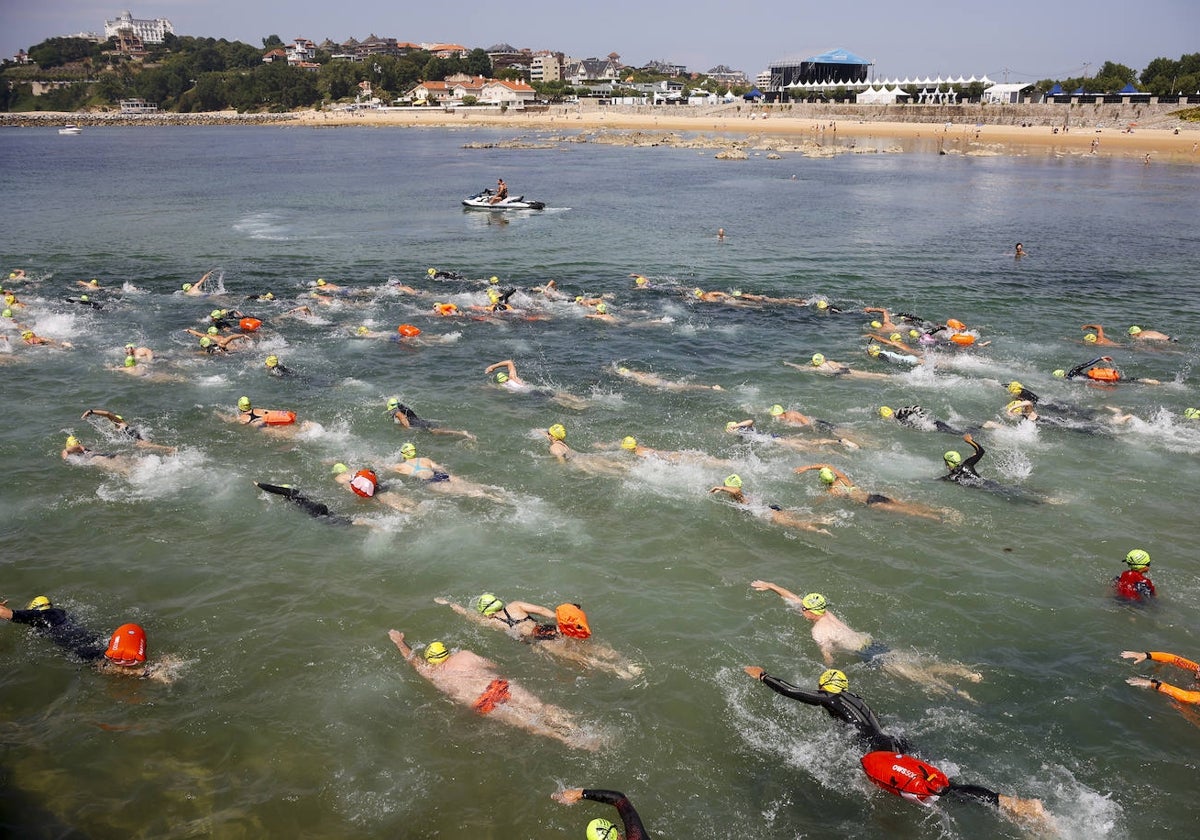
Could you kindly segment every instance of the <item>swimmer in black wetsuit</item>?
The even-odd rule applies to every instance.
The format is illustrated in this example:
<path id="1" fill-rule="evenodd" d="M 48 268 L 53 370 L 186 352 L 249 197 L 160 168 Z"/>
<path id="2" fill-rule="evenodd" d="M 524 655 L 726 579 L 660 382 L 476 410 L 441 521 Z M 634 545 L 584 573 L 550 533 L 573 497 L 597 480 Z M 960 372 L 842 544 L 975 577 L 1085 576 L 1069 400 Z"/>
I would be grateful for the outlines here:
<path id="1" fill-rule="evenodd" d="M 277 355 L 272 354 L 267 356 L 264 363 L 269 375 L 281 378 L 289 378 L 297 376 L 295 372 L 281 364 Z"/>
<path id="2" fill-rule="evenodd" d="M 1127 382 L 1158 385 L 1163 383 L 1156 379 L 1126 377 L 1113 368 L 1100 368 L 1096 366 L 1102 362 L 1113 363 L 1112 357 L 1102 356 L 1076 366 L 1063 374 L 1063 378 L 1070 380 L 1080 377 L 1085 377 L 1093 381 L 1109 384 L 1115 384 L 1119 382 Z"/>
<path id="3" fill-rule="evenodd" d="M 975 467 L 985 454 L 984 448 L 974 440 L 970 434 L 965 434 L 962 439 L 972 446 L 975 452 L 964 461 L 957 451 L 948 451 L 943 456 L 948 472 L 939 478 L 965 486 L 978 487 L 986 487 L 989 483 L 998 488 L 1002 487 L 997 483 L 986 479 L 977 473 Z"/>
<path id="4" fill-rule="evenodd" d="M 874 713 L 861 697 L 848 691 L 848 680 L 844 672 L 834 669 L 826 670 L 818 679 L 818 691 L 805 690 L 765 673 L 761 667 L 747 665 L 744 669 L 749 676 L 762 682 L 777 693 L 806 704 L 823 707 L 831 716 L 853 725 L 872 751 L 907 752 L 908 744 L 903 738 L 885 733 Z"/>
<path id="5" fill-rule="evenodd" d="M 90 299 L 88 295 L 85 294 L 78 297 L 70 297 L 70 296 L 63 298 L 64 301 L 78 304 L 90 307 L 96 310 L 102 310 L 104 307 L 100 304 Z"/>
<path id="6" fill-rule="evenodd" d="M 609 790 L 573 788 L 564 790 L 551 795 L 554 800 L 567 805 L 586 799 L 615 806 L 622 821 L 625 840 L 650 840 L 651 836 L 644 827 L 639 815 L 629 799 L 621 792 Z"/>
<path id="7" fill-rule="evenodd" d="M 387 400 L 386 411 L 390 415 L 395 423 L 406 428 L 413 428 L 425 430 L 432 434 L 460 436 L 472 441 L 477 440 L 476 436 L 464 430 L 456 430 L 440 428 L 432 422 L 418 417 L 413 410 L 394 397 Z"/>
<path id="8" fill-rule="evenodd" d="M 954 428 L 933 416 L 928 410 L 918 405 L 911 405 L 895 409 L 885 406 L 880 406 L 879 413 L 882 419 L 893 419 L 899 424 L 912 429 L 924 431 L 934 431 L 961 436 L 964 432 Z"/>
<path id="9" fill-rule="evenodd" d="M 38 633 L 47 637 L 57 645 L 86 662 L 95 662 L 103 657 L 106 645 L 101 636 L 75 623 L 72 617 L 63 609 L 52 605 L 49 599 L 44 596 L 38 596 L 32 600 L 25 610 L 13 610 L 0 602 L 0 618 L 33 627 Z"/>
<path id="10" fill-rule="evenodd" d="M 333 524 L 340 525 L 348 525 L 355 524 L 350 518 L 332 514 L 329 508 L 325 504 L 309 499 L 296 489 L 286 485 L 276 485 L 260 482 L 254 482 L 257 487 L 266 492 L 282 496 L 297 505 L 312 517 L 317 518 L 322 518 Z"/>
<path id="11" fill-rule="evenodd" d="M 119 415 L 103 409 L 89 409 L 82 414 L 81 419 L 86 419 L 92 416 L 98 416 L 110 421 L 120 433 L 125 434 L 134 441 L 136 445 L 146 448 L 157 449 L 174 453 L 176 448 L 155 444 L 146 439 L 138 429 L 130 425 Z"/>

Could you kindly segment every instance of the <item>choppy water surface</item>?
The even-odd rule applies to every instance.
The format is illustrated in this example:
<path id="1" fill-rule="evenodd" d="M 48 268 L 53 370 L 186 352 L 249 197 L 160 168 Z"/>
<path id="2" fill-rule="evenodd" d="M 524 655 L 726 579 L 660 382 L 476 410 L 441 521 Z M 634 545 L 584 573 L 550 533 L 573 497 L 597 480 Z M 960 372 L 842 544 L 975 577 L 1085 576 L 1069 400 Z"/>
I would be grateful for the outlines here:
<path id="1" fill-rule="evenodd" d="M 935 694 L 844 658 L 838 662 L 885 722 L 953 777 L 1044 799 L 1066 838 L 1184 836 L 1196 827 L 1197 716 L 1123 680 L 1152 670 L 1117 658 L 1125 647 L 1200 656 L 1195 482 L 1200 425 L 1181 416 L 1194 404 L 1200 255 L 1197 169 L 1084 158 L 965 158 L 921 153 L 717 162 L 708 151 L 567 144 L 552 150 L 463 150 L 464 142 L 507 138 L 489 130 L 90 129 L 77 138 L 17 128 L 0 134 L 7 197 L 0 268 L 28 270 L 15 319 L 75 350 L 28 349 L 5 322 L 0 539 L 3 595 L 16 607 L 43 591 L 102 633 L 128 620 L 147 627 L 152 653 L 185 660 L 173 686 L 112 680 L 80 667 L 19 626 L 1 628 L 4 824 L 16 836 L 165 837 L 572 837 L 609 808 L 551 802 L 558 785 L 624 789 L 658 837 L 1028 836 L 992 812 L 962 803 L 926 810 L 874 790 L 858 770 L 856 742 L 822 712 L 778 697 L 741 673 L 749 663 L 808 686 L 824 667 L 801 616 L 747 585 L 755 577 L 825 594 L 845 621 L 896 648 L 971 664 L 985 676 L 968 699 Z M 475 650 L 545 699 L 570 709 L 607 744 L 594 754 L 502 726 L 454 706 L 403 663 L 385 633 Z M 985 474 L 1051 502 L 1026 504 L 937 481 L 943 452 L 964 442 L 882 423 L 876 408 L 918 403 L 963 428 L 997 417 L 1013 377 L 1051 401 L 1135 416 L 1096 435 L 1050 428 L 982 431 Z M 483 591 L 536 603 L 582 602 L 601 640 L 646 668 L 635 682 L 575 669 L 461 619 L 433 598 L 464 602 Z M 456 475 L 503 488 L 508 502 L 454 498 L 392 480 L 415 509 L 399 514 L 360 501 L 329 477 L 333 461 L 385 470 L 408 439 Z M 904 372 L 865 356 L 863 305 L 964 321 L 991 344 Z M 1049 375 L 1093 357 L 1078 326 L 1092 321 L 1119 337 L 1134 323 L 1181 337 L 1164 349 L 1112 348 L 1123 371 L 1165 383 L 1100 390 Z M 725 422 L 754 416 L 766 432 L 772 402 L 838 423 L 862 448 L 792 450 L 769 438 L 726 435 Z M 869 491 L 958 511 L 953 522 L 916 519 L 825 498 L 815 477 L 792 467 L 829 460 Z M 249 348 L 206 359 L 188 335 L 214 307 L 238 307 L 266 322 Z M 1161 603 L 1142 610 L 1115 604 L 1106 588 L 1131 547 L 1150 550 Z M 482 304 L 490 275 L 542 320 L 437 319 L 432 303 Z M 510 218 L 461 211 L 458 200 L 499 177 L 549 209 Z M 228 422 L 242 393 L 262 406 L 294 409 L 309 425 L 294 438 L 277 438 Z M 745 308 L 695 302 L 693 287 L 829 300 L 841 315 L 806 307 Z M 255 489 L 253 480 L 287 483 L 370 526 L 335 528 Z M 509 357 L 529 382 L 587 400 L 582 410 L 496 388 L 482 369 Z M 608 454 L 618 470 L 599 475 L 553 461 L 540 431 L 558 421 L 576 451 Z M 177 454 L 136 452 L 104 423 L 79 419 L 89 406 L 119 411 Z M 479 440 L 403 432 L 382 413 L 389 395 Z M 65 434 L 136 459 L 127 475 L 61 461 Z M 819 353 L 890 378 L 833 380 L 782 365 Z M 626 434 L 655 449 L 706 452 L 729 465 L 632 459 L 616 448 Z M 767 503 L 832 520 L 829 537 L 769 525 Z M 155 348 L 160 382 L 124 375 L 121 346 L 129 340 Z M 616 364 L 722 390 L 662 392 L 616 376 Z M 741 512 L 706 492 L 732 471 L 743 477 L 753 510 Z M 421 327 L 422 345 L 351 337 L 359 324 L 390 335 L 401 322 Z M 615 325 L 584 318 L 574 295 L 606 295 Z M 357 293 L 320 305 L 307 296 L 319 276 Z M 211 269 L 219 295 L 198 300 L 177 291 Z M 103 310 L 65 302 L 95 276 Z M 268 378 L 262 360 L 272 352 L 304 379 Z M 555 303 L 523 290 L 556 278 L 569 299 Z M 428 267 L 463 273 L 462 282 L 428 279 Z M 634 291 L 633 272 L 650 277 L 652 289 Z M 307 301 L 313 316 L 281 317 Z"/>

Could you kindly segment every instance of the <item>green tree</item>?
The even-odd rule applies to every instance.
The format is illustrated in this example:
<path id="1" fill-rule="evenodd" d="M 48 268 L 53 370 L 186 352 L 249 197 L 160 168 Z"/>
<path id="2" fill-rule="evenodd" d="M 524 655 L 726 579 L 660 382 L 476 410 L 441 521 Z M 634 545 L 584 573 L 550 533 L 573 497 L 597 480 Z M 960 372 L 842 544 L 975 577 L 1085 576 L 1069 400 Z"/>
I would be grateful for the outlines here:
<path id="1" fill-rule="evenodd" d="M 476 48 L 471 50 L 466 59 L 466 63 L 465 72 L 473 76 L 481 76 L 491 78 L 493 71 L 493 66 L 490 58 L 485 50 L 481 48 Z"/>
<path id="2" fill-rule="evenodd" d="M 284 47 L 284 43 L 277 34 L 273 34 L 261 40 L 265 51 Z"/>
<path id="3" fill-rule="evenodd" d="M 365 78 L 365 67 L 361 64 L 345 61 L 336 61 L 325 65 L 318 71 L 317 88 L 323 97 L 330 101 L 337 101 L 354 96 L 357 92 L 357 84 Z"/>

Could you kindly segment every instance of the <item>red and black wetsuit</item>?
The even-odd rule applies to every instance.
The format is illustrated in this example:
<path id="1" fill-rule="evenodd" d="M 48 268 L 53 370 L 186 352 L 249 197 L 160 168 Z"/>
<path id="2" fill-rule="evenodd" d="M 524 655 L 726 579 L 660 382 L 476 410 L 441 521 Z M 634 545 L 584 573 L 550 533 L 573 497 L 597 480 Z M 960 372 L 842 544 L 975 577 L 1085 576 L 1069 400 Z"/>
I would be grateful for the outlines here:
<path id="1" fill-rule="evenodd" d="M 873 751 L 904 753 L 908 751 L 908 744 L 904 739 L 884 732 L 874 713 L 860 696 L 847 691 L 833 693 L 821 690 L 815 691 L 805 690 L 770 675 L 762 674 L 761 681 L 777 693 L 806 704 L 823 707 L 831 716 L 855 726 L 862 738 L 869 743 Z"/>
<path id="2" fill-rule="evenodd" d="M 1119 576 L 1113 579 L 1113 585 L 1118 598 L 1133 601 L 1140 601 L 1151 598 L 1156 597 L 1156 591 L 1152 581 L 1141 572 L 1133 569 L 1128 569 Z"/>
<path id="3" fill-rule="evenodd" d="M 622 820 L 624 832 L 624 840 L 650 840 L 650 836 L 644 827 L 638 814 L 628 798 L 622 793 L 616 791 L 597 789 L 583 789 L 582 798 L 612 805 L 616 808 Z"/>

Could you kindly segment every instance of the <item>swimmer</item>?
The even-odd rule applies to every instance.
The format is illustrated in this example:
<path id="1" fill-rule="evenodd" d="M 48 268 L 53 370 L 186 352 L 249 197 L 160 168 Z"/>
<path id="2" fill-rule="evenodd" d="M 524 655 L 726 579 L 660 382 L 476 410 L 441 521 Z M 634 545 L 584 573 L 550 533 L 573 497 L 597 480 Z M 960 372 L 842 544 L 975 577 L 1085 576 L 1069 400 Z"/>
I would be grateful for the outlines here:
<path id="1" fill-rule="evenodd" d="M 752 440 L 758 440 L 780 445 L 795 451 L 805 451 L 816 446 L 838 444 L 850 449 L 859 449 L 858 445 L 844 438 L 817 438 L 787 437 L 771 433 L 758 432 L 755 426 L 755 421 L 751 418 L 740 421 L 730 421 L 726 423 L 724 428 L 726 432 L 740 435 Z"/>
<path id="2" fill-rule="evenodd" d="M 559 462 L 564 462 L 570 459 L 575 453 L 565 442 L 566 434 L 566 430 L 564 426 L 556 423 L 546 429 L 544 434 L 549 443 L 549 451 Z"/>
<path id="3" fill-rule="evenodd" d="M 585 732 L 568 710 L 544 702 L 516 683 L 501 677 L 494 663 L 468 650 L 449 651 L 441 641 L 431 642 L 420 656 L 408 645 L 402 632 L 392 629 L 388 635 L 406 661 L 423 677 L 452 700 L 489 718 L 539 735 L 557 740 L 572 748 L 594 751 L 601 746 L 600 739 Z"/>
<path id="4" fill-rule="evenodd" d="M 449 474 L 444 467 L 427 457 L 418 457 L 417 450 L 413 442 L 406 442 L 401 446 L 400 453 L 405 460 L 389 467 L 396 473 L 422 481 L 429 490 L 445 494 L 482 498 L 497 502 L 506 502 L 500 489 L 475 483 Z"/>
<path id="5" fill-rule="evenodd" d="M 129 456 L 97 452 L 82 445 L 74 435 L 68 435 L 60 454 L 61 458 L 69 463 L 82 464 L 95 466 L 115 472 L 128 474 L 134 466 L 134 460 Z"/>
<path id="6" fill-rule="evenodd" d="M 585 318 L 601 320 L 610 323 L 615 323 L 619 320 L 608 311 L 606 302 L 602 301 L 595 305 L 594 312 L 584 315 Z"/>
<path id="7" fill-rule="evenodd" d="M 267 432 L 290 435 L 300 430 L 306 430 L 311 428 L 313 424 L 307 421 L 300 425 L 296 425 L 296 415 L 294 411 L 287 410 L 254 408 L 249 397 L 243 396 L 238 398 L 237 407 L 238 413 L 236 419 L 238 423 L 251 426 Z"/>
<path id="8" fill-rule="evenodd" d="M 266 357 L 264 364 L 269 375 L 280 378 L 287 378 L 296 376 L 295 372 L 281 364 L 277 355 L 271 354 Z"/>
<path id="9" fill-rule="evenodd" d="M 186 327 L 183 331 L 193 336 L 200 338 L 202 347 L 209 353 L 218 351 L 223 352 L 229 352 L 231 344 L 235 341 L 249 339 L 246 334 L 239 333 L 223 336 L 213 332 L 201 332 Z M 205 344 L 206 339 L 209 343 Z"/>
<path id="10" fill-rule="evenodd" d="M 1119 382 L 1126 382 L 1156 385 L 1162 384 L 1159 380 L 1148 378 L 1131 378 L 1123 376 L 1117 369 L 1109 367 L 1099 367 L 1100 362 L 1113 363 L 1112 357 L 1102 356 L 1083 363 L 1065 372 L 1062 378 L 1070 380 L 1080 377 L 1085 377 L 1094 382 L 1106 384 L 1115 384 Z"/>
<path id="11" fill-rule="evenodd" d="M 960 437 L 964 432 L 954 428 L 936 417 L 928 410 L 918 405 L 911 405 L 893 409 L 888 406 L 881 406 L 878 413 L 883 420 L 894 420 L 899 424 L 908 428 L 923 431 L 933 431 L 952 434 Z"/>
<path id="12" fill-rule="evenodd" d="M 255 481 L 254 485 L 264 492 L 280 496 L 299 507 L 311 517 L 336 525 L 370 525 L 367 521 L 359 519 L 353 520 L 348 517 L 333 514 L 327 505 L 310 499 L 298 490 L 287 484 L 278 485 Z"/>
<path id="13" fill-rule="evenodd" d="M 104 308 L 101 304 L 91 299 L 90 295 L 84 294 L 77 297 L 67 296 L 63 298 L 64 301 L 89 307 L 95 310 L 103 310 Z"/>
<path id="14" fill-rule="evenodd" d="M 1200 704 L 1200 664 L 1174 654 L 1154 651 L 1141 652 L 1137 651 L 1123 651 L 1120 656 L 1137 664 L 1147 660 L 1169 664 L 1193 673 L 1194 681 L 1193 686 L 1190 690 L 1174 686 L 1156 679 L 1143 677 L 1132 677 L 1125 680 L 1129 685 L 1142 688 L 1151 688 L 1155 691 L 1164 694 L 1181 703 L 1190 704 Z"/>
<path id="15" fill-rule="evenodd" d="M 636 290 L 648 290 L 651 286 L 649 279 L 643 275 L 635 273 L 632 273 L 628 276 L 634 279 L 634 284 L 633 288 Z"/>
<path id="16" fill-rule="evenodd" d="M 1080 328 L 1085 331 L 1092 330 L 1096 332 L 1085 334 L 1084 339 L 1085 343 L 1094 344 L 1101 346 L 1120 346 L 1119 342 L 1110 339 L 1106 337 L 1102 325 L 1096 324 L 1084 324 Z"/>
<path id="17" fill-rule="evenodd" d="M 849 366 L 839 362 L 828 360 L 822 353 L 814 353 L 809 363 L 803 365 L 786 361 L 782 362 L 785 365 L 803 371 L 815 372 L 831 376 L 864 379 L 882 379 L 889 378 L 888 374 L 852 370 Z"/>
<path id="18" fill-rule="evenodd" d="M 829 519 L 815 520 L 802 518 L 793 512 L 784 509 L 777 505 L 768 505 L 770 523 L 789 529 L 807 531 L 831 536 L 830 532 L 819 526 L 832 524 Z M 743 491 L 743 482 L 736 473 L 725 477 L 723 484 L 710 488 L 709 494 L 724 493 L 736 504 L 745 506 L 750 503 Z"/>
<path id="19" fill-rule="evenodd" d="M 622 366 L 614 366 L 615 373 L 623 378 L 629 379 L 640 385 L 676 392 L 700 390 L 707 390 L 720 391 L 725 390 L 719 385 L 708 385 L 688 383 L 669 380 L 652 373 L 631 370 L 630 368 Z"/>
<path id="20" fill-rule="evenodd" d="M 1144 329 L 1139 326 L 1131 326 L 1128 330 L 1128 334 L 1131 340 L 1135 342 L 1171 342 L 1178 340 L 1164 333 L 1157 331 Z"/>
<path id="21" fill-rule="evenodd" d="M 73 345 L 69 342 L 57 340 L 37 335 L 33 330 L 25 327 L 21 327 L 20 338 L 26 345 L 35 346 L 40 346 L 55 347 L 63 349 L 73 349 Z"/>
<path id="22" fill-rule="evenodd" d="M 1120 575 L 1114 578 L 1112 582 L 1113 589 L 1118 599 L 1134 603 L 1147 602 L 1157 596 L 1155 585 L 1147 575 L 1151 561 L 1149 553 L 1142 549 L 1133 549 L 1126 554 L 1125 561 L 1129 568 Z"/>
<path id="23" fill-rule="evenodd" d="M 989 483 L 999 487 L 996 483 L 982 477 L 976 470 L 976 466 L 986 453 L 983 447 L 975 441 L 971 433 L 963 434 L 963 440 L 969 444 L 975 451 L 965 461 L 957 451 L 947 451 L 943 456 L 947 471 L 945 475 L 941 476 L 941 480 L 950 481 L 964 486 L 977 487 L 987 487 Z M 1027 404 L 1032 408 L 1032 403 Z"/>
<path id="24" fill-rule="evenodd" d="M 802 597 L 774 583 L 755 579 L 749 584 L 754 590 L 775 592 L 791 607 L 800 609 L 804 618 L 812 623 L 811 633 L 820 650 L 826 666 L 833 666 L 835 653 L 844 652 L 856 655 L 865 663 L 880 666 L 889 673 L 912 681 L 940 694 L 956 694 L 971 699 L 969 695 L 948 683 L 942 676 L 957 677 L 975 683 L 982 682 L 982 675 L 958 663 L 940 663 L 901 653 L 873 640 L 870 635 L 853 630 L 830 611 L 825 597 L 819 593 L 810 593 Z"/>
<path id="25" fill-rule="evenodd" d="M 314 288 L 321 290 L 323 292 L 337 292 L 344 291 L 344 288 L 340 285 L 326 281 L 322 278 L 317 278 L 314 284 Z"/>
<path id="26" fill-rule="evenodd" d="M 144 437 L 139 429 L 131 426 L 119 415 L 103 409 L 90 408 L 82 414 L 81 419 L 86 419 L 95 416 L 108 420 L 115 427 L 116 431 L 132 439 L 137 446 L 172 453 L 176 452 L 176 448 L 155 444 Z"/>
<path id="27" fill-rule="evenodd" d="M 181 290 L 183 294 L 191 296 L 203 296 L 209 293 L 204 288 L 214 272 L 210 271 L 203 275 L 196 283 L 185 283 Z"/>
<path id="28" fill-rule="evenodd" d="M 506 632 L 509 636 L 534 645 L 539 652 L 573 662 L 584 667 L 607 671 L 623 679 L 632 679 L 643 673 L 641 668 L 630 663 L 613 649 L 594 641 L 586 615 L 578 604 L 564 603 L 554 610 L 534 604 L 518 601 L 502 601 L 489 591 L 472 600 L 472 610 L 443 598 L 435 598 L 435 603 L 448 606 L 457 613 L 481 625 Z M 535 616 L 551 620 L 547 623 L 539 623 Z"/>
<path id="29" fill-rule="evenodd" d="M 945 509 L 939 509 L 908 502 L 902 502 L 880 494 L 870 493 L 857 487 L 844 473 L 829 464 L 818 463 L 795 468 L 794 472 L 798 474 L 817 469 L 821 480 L 830 494 L 844 497 L 867 506 L 938 521 L 948 518 L 957 518 L 956 512 Z"/>
<path id="30" fill-rule="evenodd" d="M 610 805 L 616 808 L 622 822 L 623 832 L 623 839 L 617 833 L 616 828 L 610 821 L 603 819 L 594 819 L 589 823 L 587 831 L 587 840 L 649 840 L 651 836 L 644 826 L 638 813 L 628 798 L 622 793 L 614 790 L 572 788 L 556 792 L 550 797 L 563 805 L 570 805 L 584 799 Z"/>
<path id="31" fill-rule="evenodd" d="M 143 346 L 140 347 L 131 342 L 124 345 L 124 354 L 127 356 L 133 355 L 138 362 L 149 362 L 154 360 L 154 353 L 149 347 Z"/>
<path id="32" fill-rule="evenodd" d="M 899 332 L 903 328 L 892 321 L 889 311 L 885 308 L 875 307 L 863 307 L 863 313 L 879 313 L 881 317 L 871 322 L 870 326 L 874 330 L 879 330 L 889 333 Z"/>
<path id="33" fill-rule="evenodd" d="M 511 358 L 491 364 L 485 368 L 485 374 L 491 374 L 495 371 L 494 380 L 497 386 L 514 393 L 531 393 L 550 397 L 552 401 L 566 408 L 577 410 L 582 410 L 590 406 L 586 400 L 569 393 L 548 388 L 531 386 L 517 374 L 514 362 Z"/>
<path id="34" fill-rule="evenodd" d="M 344 463 L 338 463 L 333 466 L 332 471 L 335 481 L 346 488 L 360 498 L 374 500 L 397 511 L 408 513 L 416 509 L 417 503 L 398 495 L 380 482 L 376 473 L 369 468 L 364 468 L 352 473 Z"/>
<path id="35" fill-rule="evenodd" d="M 477 440 L 475 435 L 467 431 L 441 428 L 433 422 L 418 417 L 412 409 L 400 402 L 398 398 L 392 397 L 386 402 L 386 411 L 392 418 L 394 423 L 408 429 L 421 429 L 435 435 L 446 435 L 462 437 L 473 442 Z"/>
<path id="36" fill-rule="evenodd" d="M 626 436 L 619 444 L 620 449 L 642 458 L 653 458 L 672 463 L 688 462 L 716 469 L 721 469 L 731 467 L 734 462 L 724 459 L 716 458 L 701 452 L 684 450 L 680 451 L 667 451 L 655 449 L 642 445 L 632 436 Z M 613 449 L 612 444 L 604 448 Z M 597 443 L 598 448 L 604 446 Z"/>
<path id="37" fill-rule="evenodd" d="M 766 303 L 764 304 L 795 306 L 807 306 L 809 302 L 805 299 L 792 297 L 782 298 L 758 294 L 746 293 L 736 289 L 732 294 L 735 302 Z"/>
<path id="38" fill-rule="evenodd" d="M 1015 247 L 1014 257 L 1018 259 L 1027 255 L 1022 243 L 1018 242 Z"/>
<path id="39" fill-rule="evenodd" d="M 181 663 L 178 658 L 169 656 L 152 663 L 148 662 L 146 633 L 140 625 L 129 623 L 123 624 L 114 631 L 106 646 L 102 638 L 75 623 L 73 618 L 60 608 L 55 607 L 45 595 L 33 599 L 25 610 L 11 610 L 5 601 L 0 601 L 0 619 L 30 626 L 79 659 L 93 666 L 101 673 L 152 680 L 169 685 L 174 679 L 174 671 Z"/>
<path id="40" fill-rule="evenodd" d="M 881 343 L 900 348 L 904 351 L 909 351 L 908 347 L 897 341 L 876 336 L 871 341 L 866 348 L 867 355 L 874 359 L 882 359 L 897 364 L 912 366 L 924 365 L 923 355 L 911 352 L 899 352 L 881 347 Z"/>

